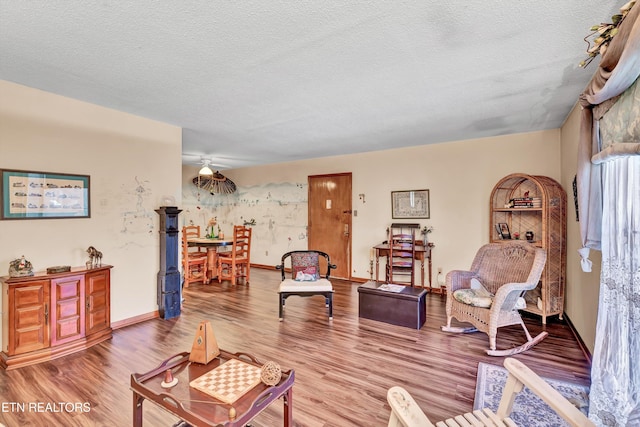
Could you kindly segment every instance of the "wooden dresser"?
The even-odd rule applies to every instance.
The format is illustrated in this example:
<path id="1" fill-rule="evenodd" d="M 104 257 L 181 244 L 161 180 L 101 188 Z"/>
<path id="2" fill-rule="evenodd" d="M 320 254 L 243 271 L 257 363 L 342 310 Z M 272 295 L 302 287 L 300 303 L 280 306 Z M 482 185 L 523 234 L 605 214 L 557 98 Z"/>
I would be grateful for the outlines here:
<path id="1" fill-rule="evenodd" d="M 2 288 L 2 352 L 0 352 L 0 366 L 8 370 L 49 360 L 83 350 L 108 339 L 112 336 L 110 320 L 110 271 L 113 266 L 105 265 L 89 269 L 82 267 L 71 268 L 69 272 L 50 274 L 39 272 L 32 276 L 22 277 L 0 277 Z"/>

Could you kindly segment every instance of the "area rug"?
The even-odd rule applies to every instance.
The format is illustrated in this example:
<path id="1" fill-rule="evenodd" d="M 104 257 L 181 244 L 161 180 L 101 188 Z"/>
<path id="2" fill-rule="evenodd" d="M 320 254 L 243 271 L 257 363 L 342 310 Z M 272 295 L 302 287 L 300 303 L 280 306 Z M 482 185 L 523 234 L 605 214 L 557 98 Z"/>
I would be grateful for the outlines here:
<path id="1" fill-rule="evenodd" d="M 552 410 L 548 405 L 526 387 L 516 396 L 511 417 L 518 425 L 529 427 L 550 427 L 565 426 L 569 425 Z M 478 372 L 474 406 L 474 410 L 486 407 L 497 411 L 507 377 L 508 371 L 503 367 L 480 362 L 478 366 Z M 589 387 L 559 380 L 542 378 L 570 401 L 584 413 L 588 415 L 588 399 Z"/>

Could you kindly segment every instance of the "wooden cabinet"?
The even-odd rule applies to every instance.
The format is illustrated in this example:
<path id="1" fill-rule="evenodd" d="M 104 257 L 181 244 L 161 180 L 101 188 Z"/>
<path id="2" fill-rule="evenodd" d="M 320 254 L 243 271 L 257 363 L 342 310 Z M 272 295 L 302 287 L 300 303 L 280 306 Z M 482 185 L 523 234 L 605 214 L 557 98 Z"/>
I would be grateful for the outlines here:
<path id="1" fill-rule="evenodd" d="M 86 334 L 91 335 L 110 328 L 110 270 L 91 271 L 85 275 L 85 296 L 86 304 L 85 308 L 86 328 Z"/>
<path id="2" fill-rule="evenodd" d="M 525 298 L 527 305 L 525 311 L 542 316 L 542 323 L 546 325 L 546 317 L 558 314 L 562 318 L 564 307 L 564 299 L 566 264 L 566 193 L 558 182 L 548 177 L 522 174 L 512 174 L 503 178 L 494 186 L 490 200 L 490 242 L 503 240 L 500 230 L 508 231 L 512 239 L 518 237 L 546 250 L 547 260 L 539 285 L 535 290 L 527 292 Z M 532 233 L 533 239 L 527 239 L 527 233 Z"/>
<path id="3" fill-rule="evenodd" d="M 70 272 L 51 274 L 41 273 L 26 277 L 0 277 L 3 295 L 3 322 L 2 351 L 0 355 L 0 366 L 8 370 L 56 358 L 82 350 L 110 338 L 112 334 L 110 323 L 110 265 L 87 270 L 83 267 L 73 268 Z"/>
<path id="4" fill-rule="evenodd" d="M 84 297 L 85 291 L 84 275 L 74 275 L 65 277 L 53 278 L 50 281 L 51 295 L 51 327 L 52 325 L 51 345 L 58 345 L 81 338 L 85 335 Z"/>
<path id="5" fill-rule="evenodd" d="M 50 343 L 49 326 L 49 280 L 35 280 L 31 282 L 10 287 L 4 293 L 3 306 L 3 342 L 3 351 L 12 354 L 20 354 L 38 350 L 49 347 Z M 6 302 L 12 300 L 12 307 L 9 311 Z M 8 334 L 11 330 L 10 340 Z"/>

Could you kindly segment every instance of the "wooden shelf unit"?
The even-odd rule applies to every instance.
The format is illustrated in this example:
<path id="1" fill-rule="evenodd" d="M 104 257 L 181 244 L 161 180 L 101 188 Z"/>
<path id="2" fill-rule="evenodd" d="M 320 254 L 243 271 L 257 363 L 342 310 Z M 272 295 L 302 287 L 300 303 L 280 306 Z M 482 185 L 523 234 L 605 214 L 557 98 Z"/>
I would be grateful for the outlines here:
<path id="1" fill-rule="evenodd" d="M 566 268 L 566 193 L 560 184 L 551 178 L 517 173 L 509 175 L 500 180 L 493 188 L 490 199 L 490 207 L 489 242 L 502 241 L 495 226 L 500 223 L 507 223 L 513 239 L 516 232 L 520 233 L 520 239 L 526 240 L 524 235 L 528 230 L 534 233 L 532 244 L 547 250 L 547 261 L 538 287 L 524 295 L 528 307 L 523 310 L 542 316 L 542 323 L 546 325 L 546 317 L 558 314 L 561 319 L 564 311 L 564 300 Z M 526 197 L 541 198 L 540 207 L 532 207 L 514 208 L 506 207 L 512 199 Z M 542 299 L 542 310 L 537 307 L 537 297 Z"/>
<path id="2" fill-rule="evenodd" d="M 2 304 L 2 348 L 0 354 L 0 367 L 9 370 L 49 360 L 83 350 L 112 337 L 110 318 L 110 264 L 95 268 L 75 267 L 68 272 L 49 274 L 42 272 L 27 277 L 0 277 L 3 295 Z"/>

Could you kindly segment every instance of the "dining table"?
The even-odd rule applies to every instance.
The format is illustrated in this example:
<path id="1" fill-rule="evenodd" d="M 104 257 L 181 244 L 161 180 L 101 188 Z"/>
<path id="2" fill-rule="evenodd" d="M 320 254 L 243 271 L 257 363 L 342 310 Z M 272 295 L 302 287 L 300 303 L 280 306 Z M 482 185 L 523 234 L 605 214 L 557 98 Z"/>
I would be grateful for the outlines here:
<path id="1" fill-rule="evenodd" d="M 191 238 L 186 241 L 189 247 L 202 247 L 207 249 L 207 259 L 206 276 L 204 282 L 206 284 L 217 277 L 217 273 L 218 253 L 223 252 L 226 247 L 233 245 L 233 240 L 229 239 L 209 238 L 206 237 L 202 238 Z"/>

